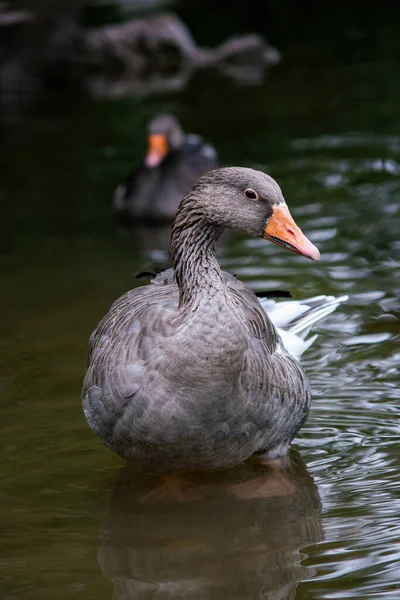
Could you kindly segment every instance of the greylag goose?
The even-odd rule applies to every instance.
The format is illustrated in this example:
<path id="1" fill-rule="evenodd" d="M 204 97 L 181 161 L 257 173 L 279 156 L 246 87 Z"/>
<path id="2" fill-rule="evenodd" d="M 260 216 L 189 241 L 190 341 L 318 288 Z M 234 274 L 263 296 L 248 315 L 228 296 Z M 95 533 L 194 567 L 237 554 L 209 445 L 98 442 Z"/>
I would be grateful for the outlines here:
<path id="1" fill-rule="evenodd" d="M 148 126 L 148 151 L 143 163 L 130 174 L 126 182 L 118 187 L 114 195 L 114 205 L 116 217 L 123 223 L 152 222 L 170 220 L 174 218 L 181 200 L 189 191 L 201 175 L 219 166 L 216 150 L 199 136 L 191 134 L 185 135 L 178 120 L 172 115 L 166 114 L 153 117 Z"/>
<path id="2" fill-rule="evenodd" d="M 158 275 L 151 284 L 131 290 L 116 301 L 92 335 L 89 344 L 88 368 L 83 387 L 83 407 L 88 424 L 106 446 L 124 458 L 152 471 L 183 471 L 226 468 L 238 464 L 256 453 L 270 459 L 285 454 L 291 442 L 308 417 L 311 397 L 308 379 L 297 359 L 289 353 L 275 327 L 254 293 L 232 275 L 221 270 L 215 255 L 215 244 L 225 227 L 242 231 L 252 236 L 264 238 L 314 260 L 319 260 L 319 251 L 303 234 L 292 218 L 279 186 L 269 175 L 247 168 L 230 167 L 212 171 L 201 177 L 181 203 L 172 228 L 170 250 L 173 268 Z M 277 310 L 278 320 L 292 336 L 309 327 L 318 318 L 318 312 L 331 312 L 344 298 L 314 298 L 308 303 L 298 303 L 287 324 Z M 306 324 L 298 325 L 301 317 Z M 290 333 L 290 321 L 295 331 Z"/>

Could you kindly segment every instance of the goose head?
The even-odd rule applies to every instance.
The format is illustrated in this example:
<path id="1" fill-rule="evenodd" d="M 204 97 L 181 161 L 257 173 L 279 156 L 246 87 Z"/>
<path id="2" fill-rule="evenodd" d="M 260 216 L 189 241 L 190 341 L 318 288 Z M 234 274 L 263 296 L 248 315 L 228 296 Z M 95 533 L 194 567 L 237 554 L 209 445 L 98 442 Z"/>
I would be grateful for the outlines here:
<path id="1" fill-rule="evenodd" d="M 296 224 L 289 211 L 279 186 L 273 178 L 266 174 L 249 168 L 230 167 L 211 171 L 200 178 L 189 197 L 195 198 L 198 206 L 209 224 L 222 228 L 226 227 L 245 232 L 254 237 L 262 237 L 291 251 L 317 261 L 321 258 L 318 250 L 302 232 Z M 184 199 L 176 217 L 179 222 L 179 212 L 184 211 L 185 201 Z M 191 209 L 196 213 L 196 205 Z"/>
<path id="2" fill-rule="evenodd" d="M 182 145 L 184 141 L 184 133 L 178 120 L 172 114 L 162 114 L 155 117 L 149 122 L 148 129 L 148 148 L 145 160 L 146 167 L 151 168 L 157 167 L 171 151 L 178 150 Z"/>

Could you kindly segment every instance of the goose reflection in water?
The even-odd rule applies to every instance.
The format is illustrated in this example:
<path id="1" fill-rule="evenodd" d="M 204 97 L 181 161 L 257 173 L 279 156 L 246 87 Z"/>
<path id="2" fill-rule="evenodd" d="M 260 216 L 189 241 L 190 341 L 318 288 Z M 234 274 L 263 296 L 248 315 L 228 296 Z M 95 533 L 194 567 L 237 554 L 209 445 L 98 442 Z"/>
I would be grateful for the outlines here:
<path id="1" fill-rule="evenodd" d="M 170 494 L 161 475 L 144 474 L 129 466 L 123 468 L 114 486 L 100 534 L 101 542 L 99 561 L 104 575 L 114 582 L 113 600 L 153 599 L 162 600 L 186 598 L 192 600 L 202 599 L 249 598 L 268 600 L 294 600 L 298 583 L 312 574 L 309 569 L 301 564 L 304 556 L 302 549 L 323 539 L 320 514 L 321 504 L 317 488 L 298 453 L 292 450 L 284 463 L 265 464 L 252 460 L 228 471 L 182 475 L 170 478 Z"/>

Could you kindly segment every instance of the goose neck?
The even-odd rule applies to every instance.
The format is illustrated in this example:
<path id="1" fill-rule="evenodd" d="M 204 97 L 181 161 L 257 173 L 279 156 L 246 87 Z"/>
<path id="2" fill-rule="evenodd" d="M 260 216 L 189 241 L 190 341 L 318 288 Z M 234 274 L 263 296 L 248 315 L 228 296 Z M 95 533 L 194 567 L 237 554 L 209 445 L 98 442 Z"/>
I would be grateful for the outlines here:
<path id="1" fill-rule="evenodd" d="M 179 211 L 172 229 L 170 251 L 176 279 L 180 293 L 179 307 L 191 305 L 200 297 L 210 297 L 225 290 L 226 286 L 215 253 L 215 245 L 222 232 L 222 227 L 209 223 L 203 211 L 189 200 L 185 199 L 185 203 Z"/>

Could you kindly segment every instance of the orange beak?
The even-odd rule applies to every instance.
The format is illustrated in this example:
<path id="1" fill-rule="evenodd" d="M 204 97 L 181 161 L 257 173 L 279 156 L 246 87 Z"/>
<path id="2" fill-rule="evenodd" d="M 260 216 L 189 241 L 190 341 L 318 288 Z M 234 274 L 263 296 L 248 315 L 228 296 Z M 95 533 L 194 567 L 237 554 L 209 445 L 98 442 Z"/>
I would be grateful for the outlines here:
<path id="1" fill-rule="evenodd" d="M 320 252 L 301 231 L 294 221 L 287 206 L 283 205 L 273 205 L 273 214 L 269 220 L 264 232 L 263 237 L 294 252 L 298 253 L 311 259 L 316 261 L 320 260 Z"/>
<path id="2" fill-rule="evenodd" d="M 169 152 L 169 148 L 166 136 L 161 134 L 151 134 L 148 139 L 148 151 L 145 159 L 145 163 L 147 167 L 152 168 L 157 167 L 161 162 L 167 154 Z"/>

